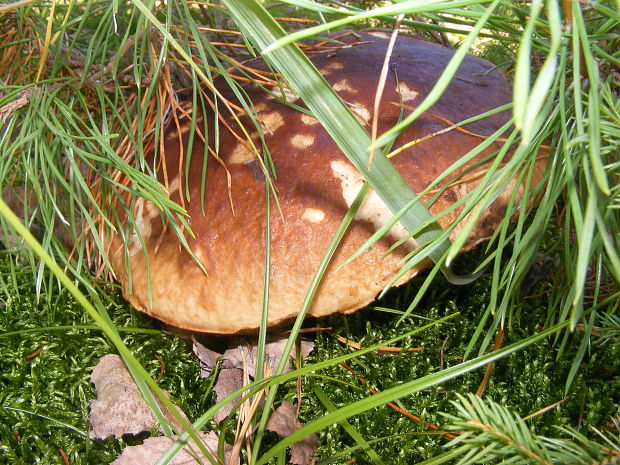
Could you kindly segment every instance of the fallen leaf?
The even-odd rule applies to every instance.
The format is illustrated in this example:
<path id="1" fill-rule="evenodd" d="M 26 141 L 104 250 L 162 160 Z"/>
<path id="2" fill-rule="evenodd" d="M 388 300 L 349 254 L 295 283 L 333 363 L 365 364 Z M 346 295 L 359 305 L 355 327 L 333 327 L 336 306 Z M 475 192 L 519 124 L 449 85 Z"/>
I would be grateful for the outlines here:
<path id="1" fill-rule="evenodd" d="M 122 454 L 113 462 L 109 465 L 154 465 L 161 456 L 175 441 L 177 437 L 162 437 L 153 437 L 146 439 L 142 445 L 133 446 L 129 446 L 124 449 Z M 201 463 L 206 464 L 211 463 L 204 454 L 203 455 L 195 444 L 191 449 L 188 444 L 184 449 L 180 451 L 170 463 L 170 465 L 193 465 Z M 207 433 L 197 432 L 198 435 L 212 455 L 215 457 L 218 445 L 218 437 L 212 432 Z M 230 461 L 230 453 L 233 448 L 229 445 L 225 445 L 225 463 L 228 465 L 235 465 L 239 464 L 239 459 L 231 464 Z"/>
<path id="2" fill-rule="evenodd" d="M 217 360 L 223 355 L 220 353 L 210 349 L 201 343 L 192 335 L 191 339 L 192 341 L 192 348 L 194 353 L 199 360 L 200 364 L 200 378 L 206 378 L 210 376 L 217 363 Z"/>
<path id="3" fill-rule="evenodd" d="M 201 367 L 201 376 L 208 376 L 216 366 L 218 358 L 222 360 L 221 369 L 214 387 L 216 398 L 218 402 L 236 390 L 243 386 L 243 370 L 246 369 L 249 377 L 253 379 L 256 373 L 257 339 L 237 337 L 232 339 L 227 350 L 222 354 L 210 349 L 193 338 L 193 351 L 200 361 Z M 268 339 L 265 349 L 263 372 L 273 373 L 282 356 L 283 350 L 287 342 L 287 338 L 272 338 Z M 228 417 L 234 405 L 240 398 L 236 398 L 219 410 L 213 418 L 219 423 Z M 302 340 L 300 345 L 302 358 L 307 357 L 314 347 L 313 341 Z M 290 359 L 285 366 L 284 373 L 290 371 Z M 296 345 L 293 349 L 291 357 L 296 357 Z"/>
<path id="4" fill-rule="evenodd" d="M 255 378 L 257 350 L 256 341 L 249 341 L 244 338 L 235 338 L 231 343 L 230 348 L 224 352 L 223 357 L 224 366 L 232 368 L 243 368 L 243 359 L 245 358 L 248 374 L 251 378 Z M 284 349 L 287 342 L 287 338 L 270 338 L 265 345 L 264 364 L 263 371 L 267 366 L 273 372 L 279 363 Z M 307 357 L 314 347 L 313 341 L 302 340 L 301 345 L 301 352 L 302 358 Z M 295 359 L 297 347 L 294 346 L 290 356 Z M 290 359 L 285 366 L 284 373 L 290 371 Z"/>
<path id="5" fill-rule="evenodd" d="M 11 101 L 0 107 L 0 121 L 6 118 L 19 109 L 30 103 L 30 100 L 33 93 L 36 95 L 39 94 L 39 87 L 32 87 L 20 92 L 20 93 L 15 100 Z"/>
<path id="6" fill-rule="evenodd" d="M 291 402 L 284 402 L 271 416 L 266 426 L 267 430 L 274 432 L 281 437 L 287 437 L 302 427 L 301 424 L 297 418 L 295 408 Z M 297 465 L 307 465 L 313 462 L 312 458 L 318 447 L 318 439 L 315 434 L 311 434 L 290 446 L 291 454 L 290 463 Z"/>
<path id="7" fill-rule="evenodd" d="M 97 393 L 97 399 L 91 401 L 91 418 L 92 430 L 89 435 L 92 438 L 104 439 L 110 436 L 120 437 L 125 434 L 136 434 L 146 431 L 150 431 L 156 423 L 156 418 L 148 405 L 144 400 L 138 388 L 120 356 L 113 354 L 108 354 L 101 358 L 91 375 L 91 381 L 95 386 Z M 166 418 L 178 429 L 178 425 L 170 413 L 160 404 Z"/>
<path id="8" fill-rule="evenodd" d="M 111 436 L 119 437 L 125 434 L 134 434 L 152 430 L 156 422 L 155 416 L 142 397 L 134 381 L 119 355 L 109 354 L 102 358 L 91 374 L 91 380 L 97 391 L 98 399 L 91 401 L 91 423 L 93 427 L 89 437 L 103 439 Z M 176 440 L 176 436 L 170 437 L 161 436 L 146 439 L 142 445 L 126 447 L 121 455 L 110 465 L 154 465 L 160 457 Z M 209 460 L 199 450 L 195 444 L 191 449 L 188 444 L 176 456 L 169 465 L 192 465 L 201 463 L 210 464 Z M 213 454 L 217 451 L 218 439 L 214 433 L 197 432 L 198 436 Z M 165 416 L 174 425 L 177 430 L 181 429 L 169 412 L 160 404 Z M 226 464 L 230 465 L 229 460 L 232 447 L 225 445 Z"/>
<path id="9" fill-rule="evenodd" d="M 231 340 L 229 347 L 223 354 L 212 350 L 193 338 L 193 350 L 195 354 L 199 359 L 201 364 L 201 374 L 208 375 L 215 367 L 219 358 L 222 358 L 222 368 L 233 368 L 244 369 L 244 360 L 248 374 L 251 378 L 255 378 L 256 367 L 257 343 L 256 338 L 250 338 L 236 337 Z M 287 338 L 269 338 L 265 346 L 265 353 L 264 357 L 266 366 L 275 369 L 281 358 L 283 350 L 287 342 Z M 301 354 L 302 358 L 307 357 L 314 347 L 313 341 L 301 340 Z M 296 358 L 296 345 L 291 353 L 291 357 Z M 287 363 L 284 372 L 288 372 L 290 363 Z"/>
<path id="10" fill-rule="evenodd" d="M 219 402 L 230 394 L 243 386 L 243 372 L 241 369 L 233 368 L 225 368 L 220 371 L 217 382 L 213 388 L 216 394 L 216 401 Z M 234 405 L 239 401 L 240 397 L 236 397 L 231 401 L 218 410 L 214 416 L 214 420 L 219 423 L 228 417 Z"/>

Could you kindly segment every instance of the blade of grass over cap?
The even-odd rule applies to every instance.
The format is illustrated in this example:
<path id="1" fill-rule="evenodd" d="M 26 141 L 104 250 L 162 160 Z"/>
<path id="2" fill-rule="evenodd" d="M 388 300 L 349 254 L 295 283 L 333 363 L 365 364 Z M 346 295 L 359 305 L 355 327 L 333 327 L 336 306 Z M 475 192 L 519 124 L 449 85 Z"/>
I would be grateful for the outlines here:
<path id="1" fill-rule="evenodd" d="M 416 106 L 415 110 L 402 121 L 381 135 L 373 144 L 375 148 L 382 147 L 391 142 L 408 126 L 411 124 L 438 101 L 454 77 L 472 45 L 491 16 L 493 12 L 500 2 L 499 0 L 495 0 L 485 11 L 462 43 L 453 55 L 438 81 L 422 102 Z"/>
<path id="2" fill-rule="evenodd" d="M 579 5 L 573 5 L 573 27 L 575 32 L 573 40 L 580 43 L 573 43 L 574 48 L 579 48 L 579 54 L 583 61 L 583 65 L 586 69 L 590 87 L 587 100 L 588 106 L 588 146 L 593 175 L 599 189 L 606 195 L 610 195 L 610 189 L 604 165 L 600 152 L 601 143 L 600 120 L 600 102 L 599 95 L 600 87 L 599 64 L 592 54 L 583 16 Z M 577 51 L 573 49 L 573 54 Z"/>
<path id="3" fill-rule="evenodd" d="M 527 105 L 529 98 L 531 86 L 530 80 L 531 70 L 531 60 L 532 38 L 536 23 L 538 17 L 542 8 L 542 0 L 537 0 L 532 3 L 530 10 L 530 15 L 531 21 L 528 22 L 522 35 L 522 39 L 520 43 L 515 69 L 515 75 L 513 91 L 513 99 L 514 105 L 513 110 L 515 126 L 520 129 L 523 127 L 525 116 L 527 113 Z"/>
<path id="4" fill-rule="evenodd" d="M 548 55 L 540 69 L 537 77 L 531 89 L 529 80 L 530 72 L 530 64 L 534 32 L 532 28 L 535 26 L 536 21 L 530 21 L 527 26 L 519 52 L 517 66 L 515 72 L 516 76 L 513 99 L 515 103 L 514 112 L 515 124 L 522 132 L 522 145 L 527 145 L 535 133 L 546 120 L 543 107 L 550 98 L 553 82 L 557 75 L 556 71 L 562 40 L 562 27 L 558 5 L 554 2 L 548 2 L 549 27 L 551 34 L 551 42 Z M 537 18 L 540 12 L 539 2 L 535 2 L 532 6 L 532 18 Z"/>
<path id="5" fill-rule="evenodd" d="M 312 64 L 296 45 L 290 44 L 273 50 L 266 58 L 281 74 L 292 89 L 300 96 L 348 158 L 393 213 L 397 213 L 416 195 L 383 153 L 378 151 L 370 170 L 368 166 L 368 148 L 371 142 L 368 134 Z M 225 0 L 224 3 L 242 30 L 253 42 L 259 50 L 264 50 L 272 43 L 284 36 L 284 31 L 257 1 Z M 418 201 L 399 220 L 410 231 L 415 231 L 425 221 L 432 219 L 432 214 Z M 429 243 L 441 233 L 441 227 L 435 222 L 431 221 L 429 226 L 414 237 L 421 244 Z M 438 249 L 429 252 L 430 258 L 437 263 L 441 261 L 441 257 L 450 245 L 447 237 Z M 447 268 L 443 266 L 443 272 L 450 281 L 457 283 L 468 282 L 466 278 L 455 277 Z"/>
<path id="6" fill-rule="evenodd" d="M 409 0 L 393 4 L 384 6 L 354 14 L 346 10 L 337 10 L 337 14 L 344 14 L 351 15 L 345 18 L 298 31 L 279 38 L 275 41 L 263 49 L 263 54 L 270 54 L 277 49 L 293 43 L 299 40 L 364 20 L 377 17 L 387 17 L 402 14 L 409 14 L 438 11 L 449 12 L 453 10 L 456 14 L 459 8 L 463 8 L 475 4 L 485 3 L 478 0 L 462 0 L 458 1 L 434 0 Z M 487 3 L 492 0 L 486 0 Z M 315 5 L 312 9 L 316 9 Z"/>

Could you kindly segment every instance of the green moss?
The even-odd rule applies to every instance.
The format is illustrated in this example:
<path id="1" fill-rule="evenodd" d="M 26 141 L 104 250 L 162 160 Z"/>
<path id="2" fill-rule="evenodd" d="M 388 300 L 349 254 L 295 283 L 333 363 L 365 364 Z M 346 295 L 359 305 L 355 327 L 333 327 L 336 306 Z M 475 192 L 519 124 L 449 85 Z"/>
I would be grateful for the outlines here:
<path id="1" fill-rule="evenodd" d="M 89 423 L 89 401 L 95 398 L 95 391 L 90 382 L 90 373 L 103 355 L 116 351 L 98 329 L 54 329 L 63 326 L 93 325 L 86 314 L 64 290 L 59 292 L 48 302 L 37 300 L 30 273 L 23 273 L 18 283 L 20 292 L 12 293 L 0 313 L 0 449 L 0 463 L 21 464 L 39 463 L 64 465 L 61 449 L 66 454 L 71 464 L 106 464 L 114 460 L 126 444 L 140 443 L 143 438 L 128 437 L 120 441 L 109 439 L 104 441 L 88 439 Z M 206 384 L 199 378 L 199 365 L 191 353 L 191 344 L 187 340 L 155 330 L 157 322 L 130 309 L 117 294 L 113 294 L 106 308 L 118 328 L 152 329 L 149 333 L 135 332 L 130 329 L 121 333 L 126 344 L 154 378 L 158 379 L 163 364 L 163 372 L 160 385 L 171 392 L 174 398 L 190 417 L 196 418 L 211 401 Z"/>
<path id="2" fill-rule="evenodd" d="M 12 292 L 0 316 L 0 463 L 15 464 L 43 463 L 64 465 L 61 449 L 72 464 L 108 464 L 129 444 L 139 443 L 145 436 L 100 441 L 87 439 L 89 401 L 96 396 L 88 377 L 101 356 L 115 351 L 98 329 L 53 329 L 61 326 L 92 325 L 83 311 L 64 291 L 48 292 L 46 300 L 36 300 L 34 279 L 30 273 L 14 273 L 19 292 Z M 318 386 L 338 408 L 371 395 L 368 387 L 381 391 L 440 370 L 460 363 L 488 298 L 490 282 L 486 277 L 467 287 L 451 287 L 439 281 L 431 287 L 422 305 L 399 326 L 395 315 L 369 308 L 348 316 L 334 316 L 316 322 L 332 331 L 315 333 L 315 349 L 306 363 L 318 362 L 353 351 L 335 339 L 338 334 L 367 346 L 394 337 L 445 315 L 461 312 L 456 318 L 401 341 L 402 347 L 425 347 L 423 352 L 389 355 L 372 353 L 351 360 L 349 366 L 367 382 L 363 384 L 340 364 L 303 379 L 303 400 L 299 417 L 307 423 L 328 412 L 312 390 Z M 121 332 L 126 344 L 156 380 L 164 366 L 160 384 L 193 420 L 214 403 L 209 381 L 199 378 L 199 363 L 192 354 L 189 340 L 162 332 L 155 321 L 130 309 L 114 290 L 105 307 Z M 559 353 L 559 342 L 550 338 L 497 362 L 483 394 L 524 417 L 564 398 L 565 381 L 583 333 L 572 334 L 563 352 Z M 604 427 L 612 415 L 620 415 L 620 345 L 611 343 L 593 346 L 586 356 L 564 403 L 556 408 L 527 422 L 536 434 L 558 437 L 557 426 L 573 425 L 588 433 L 588 426 Z M 443 453 L 447 439 L 385 405 L 349 419 L 350 424 L 369 442 L 385 463 L 412 463 Z M 442 429 L 446 426 L 442 412 L 454 412 L 450 402 L 457 393 L 475 392 L 482 380 L 483 369 L 467 374 L 435 388 L 400 399 L 397 405 Z M 504 346 L 537 332 L 546 319 L 548 303 L 544 296 L 521 301 L 506 328 Z M 320 432 L 319 458 L 327 459 L 356 444 L 340 426 L 333 425 Z M 392 308 L 406 308 L 420 281 L 389 293 L 380 305 Z M 371 463 L 368 457 L 360 448 L 335 463 L 353 459 L 358 463 Z M 296 399 L 296 382 L 290 382 L 279 392 L 280 399 Z M 265 438 L 265 447 L 276 443 L 278 438 L 269 433 Z M 3 257 L 0 268 L 7 270 L 8 257 Z M 141 333 L 131 328 L 151 330 Z"/>
<path id="3" fill-rule="evenodd" d="M 402 342 L 403 347 L 424 347 L 424 352 L 393 355 L 368 354 L 349 364 L 358 376 L 367 380 L 365 386 L 341 366 L 332 367 L 328 373 L 339 380 L 360 384 L 361 391 L 320 378 L 309 378 L 305 381 L 306 395 L 302 412 L 306 422 L 327 411 L 312 394 L 312 386 L 320 386 L 337 406 L 342 407 L 370 395 L 368 385 L 380 392 L 401 383 L 439 371 L 444 346 L 443 361 L 445 367 L 460 363 L 468 343 L 478 322 L 490 281 L 484 278 L 470 286 L 444 291 L 446 285 L 438 283 L 431 289 L 427 303 L 415 311 L 420 317 L 435 319 L 458 310 L 461 316 Z M 583 334 L 575 333 L 560 357 L 558 344 L 553 340 L 546 340 L 497 362 L 484 392 L 485 397 L 494 400 L 524 416 L 534 413 L 564 398 L 566 379 Z M 620 391 L 618 387 L 620 361 L 617 344 L 603 347 L 592 353 L 569 392 L 566 401 L 555 409 L 529 420 L 528 424 L 536 434 L 556 438 L 559 434 L 557 426 L 568 425 L 577 426 L 588 434 L 588 426 L 602 427 L 620 413 Z M 411 420 L 386 405 L 350 420 L 367 441 L 389 438 L 374 446 L 385 463 L 412 463 L 433 457 L 445 451 L 442 447 L 449 441 L 421 423 Z M 456 400 L 455 393 L 476 392 L 484 374 L 482 369 L 455 379 L 444 385 L 401 399 L 399 406 L 442 429 L 446 426 L 442 412 L 454 413 L 450 401 Z M 370 309 L 345 317 L 337 316 L 324 323 L 365 346 L 414 329 L 421 320 L 413 317 L 400 326 L 395 325 L 396 318 L 378 315 Z M 504 346 L 537 332 L 547 313 L 547 302 L 542 298 L 519 302 L 522 318 L 513 321 L 506 331 Z M 333 427 L 321 432 L 319 457 L 330 457 L 356 444 L 340 427 Z M 350 351 L 329 334 L 319 333 L 311 360 L 317 362 Z M 395 301 L 415 289 L 415 282 L 391 296 Z M 350 455 L 358 463 L 371 463 L 363 451 L 357 451 Z"/>

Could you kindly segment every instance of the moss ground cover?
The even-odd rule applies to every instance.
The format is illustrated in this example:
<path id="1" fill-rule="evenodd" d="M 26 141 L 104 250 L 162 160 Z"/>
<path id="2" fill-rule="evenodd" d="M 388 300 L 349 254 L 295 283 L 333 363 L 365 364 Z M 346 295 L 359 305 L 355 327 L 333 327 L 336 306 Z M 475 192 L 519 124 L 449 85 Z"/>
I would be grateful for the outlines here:
<path id="1" fill-rule="evenodd" d="M 102 356 L 115 350 L 65 292 L 54 289 L 37 300 L 34 276 L 28 271 L 8 273 L 10 256 L 2 254 L 0 265 L 6 285 L 6 277 L 15 276 L 18 292 L 8 291 L 0 316 L 0 463 L 105 464 L 113 460 L 125 445 L 138 443 L 148 435 L 101 441 L 88 439 L 88 406 L 95 393 L 89 381 L 90 372 Z M 381 391 L 461 362 L 488 296 L 489 278 L 484 278 L 470 286 L 452 287 L 437 281 L 419 308 L 399 326 L 398 316 L 373 307 L 348 316 L 336 316 L 313 322 L 309 325 L 332 329 L 311 334 L 316 348 L 306 363 L 313 363 L 354 351 L 337 340 L 338 335 L 366 346 L 380 342 L 448 314 L 459 312 L 458 317 L 402 341 L 401 347 L 424 347 L 423 351 L 392 354 L 371 353 L 352 360 L 347 364 L 355 374 L 339 365 L 303 378 L 300 418 L 307 423 L 336 407 L 342 407 L 370 395 L 370 389 Z M 448 439 L 440 434 L 447 422 L 440 412 L 454 413 L 450 402 L 460 393 L 476 392 L 483 376 L 483 370 L 477 370 L 429 390 L 398 400 L 397 406 L 438 427 L 440 433 L 384 405 L 347 421 L 385 463 L 413 463 L 441 454 Z M 191 344 L 186 338 L 165 333 L 157 322 L 130 309 L 111 286 L 106 308 L 130 349 L 147 369 L 173 397 L 193 420 L 214 403 L 213 378 L 199 379 L 199 362 L 191 353 Z M 566 379 L 583 334 L 576 331 L 560 355 L 560 340 L 545 340 L 496 363 L 483 395 L 525 417 L 563 399 Z M 587 433 L 589 425 L 605 429 L 612 417 L 620 414 L 620 357 L 618 343 L 600 344 L 595 336 L 563 404 L 526 422 L 536 434 L 557 438 L 559 426 L 574 426 Z M 527 336 L 541 329 L 550 304 L 544 294 L 522 300 L 506 325 L 504 345 Z M 341 425 L 334 425 L 320 432 L 319 458 L 336 462 L 374 463 L 369 453 L 361 448 L 346 453 L 357 444 Z M 383 308 L 405 308 L 420 282 L 415 281 L 403 288 L 392 291 L 379 303 Z M 279 393 L 280 400 L 297 400 L 297 383 L 291 380 Z M 271 445 L 278 440 L 268 432 L 264 444 Z M 541 283 L 530 292 L 538 295 L 544 288 Z"/>

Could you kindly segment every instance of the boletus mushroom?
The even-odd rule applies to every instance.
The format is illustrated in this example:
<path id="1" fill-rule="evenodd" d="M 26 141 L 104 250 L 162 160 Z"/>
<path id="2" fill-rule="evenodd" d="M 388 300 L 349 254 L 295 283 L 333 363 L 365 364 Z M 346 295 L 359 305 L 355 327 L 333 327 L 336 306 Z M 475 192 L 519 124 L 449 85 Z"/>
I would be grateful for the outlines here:
<path id="1" fill-rule="evenodd" d="M 134 307 L 172 325 L 196 331 L 225 334 L 251 332 L 259 328 L 262 308 L 265 247 L 265 176 L 250 146 L 220 124 L 218 161 L 199 138 L 194 136 L 188 170 L 185 166 L 191 117 L 169 121 L 157 166 L 159 179 L 167 182 L 171 200 L 181 203 L 180 191 L 190 195 L 183 200 L 194 236 L 186 235 L 189 247 L 206 272 L 192 259 L 152 202 L 139 197 L 135 203 L 135 221 L 142 240 L 134 233 L 125 244 L 115 235 L 110 248 L 110 259 L 125 296 Z M 279 325 L 296 316 L 312 278 L 334 234 L 364 181 L 316 119 L 285 104 L 256 86 L 248 84 L 244 90 L 254 105 L 275 170 L 275 186 L 280 208 L 271 208 L 271 264 L 268 325 Z M 505 111 L 466 125 L 463 131 L 445 129 L 451 125 L 511 102 L 511 87 L 490 62 L 468 55 L 440 100 L 401 135 L 393 147 L 399 147 L 410 141 L 420 140 L 391 159 L 393 163 L 415 192 L 421 192 L 443 171 L 501 127 L 511 115 Z M 367 196 L 333 258 L 308 314 L 319 317 L 339 312 L 348 314 L 372 302 L 401 266 L 401 258 L 411 250 L 411 242 L 387 254 L 389 248 L 407 232 L 397 223 L 388 235 L 342 269 L 336 269 L 393 215 L 372 190 Z M 370 129 L 375 93 L 389 38 L 383 33 L 366 33 L 341 39 L 352 45 L 311 56 L 311 60 L 366 128 Z M 404 104 L 409 112 L 426 97 L 453 55 L 452 49 L 401 35 L 393 51 L 379 119 L 379 134 L 398 122 Z M 524 187 L 514 182 L 485 210 L 464 247 L 464 251 L 489 238 L 505 214 L 506 206 L 515 188 L 518 200 Z M 476 186 L 480 177 L 470 173 L 447 188 L 429 208 L 436 213 L 450 206 Z M 192 114 L 201 129 L 205 117 L 213 130 L 213 113 Z M 443 227 L 455 220 L 461 207 L 440 218 Z M 546 162 L 543 158 L 535 168 L 534 184 L 540 179 Z M 501 147 L 495 142 L 475 159 L 479 160 Z M 416 275 L 428 262 L 410 270 L 401 283 Z M 204 189 L 201 185 L 205 155 L 208 163 Z M 248 128 L 255 128 L 247 115 L 240 120 Z M 229 128 L 243 134 L 230 117 Z M 257 130 L 250 135 L 260 148 Z M 288 100 L 298 105 L 304 104 L 289 94 Z"/>

